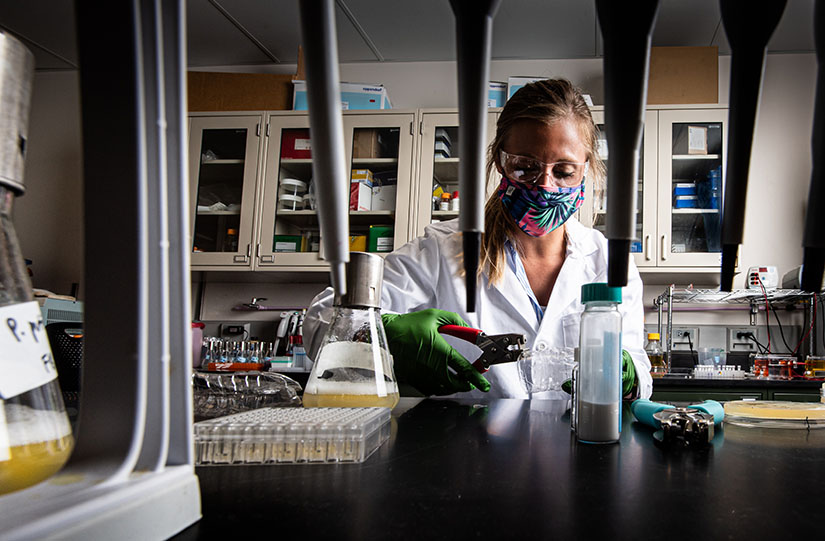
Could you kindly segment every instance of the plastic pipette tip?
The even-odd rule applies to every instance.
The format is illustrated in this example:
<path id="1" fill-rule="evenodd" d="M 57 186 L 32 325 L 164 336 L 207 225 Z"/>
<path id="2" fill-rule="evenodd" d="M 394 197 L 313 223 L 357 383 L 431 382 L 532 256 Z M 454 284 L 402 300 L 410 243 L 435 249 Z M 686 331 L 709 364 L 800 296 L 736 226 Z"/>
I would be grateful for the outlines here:
<path id="1" fill-rule="evenodd" d="M 623 287 L 627 285 L 628 275 L 629 250 L 631 241 L 622 239 L 608 239 L 608 277 L 607 282 L 610 287 Z"/>
<path id="2" fill-rule="evenodd" d="M 736 261 L 739 245 L 737 244 L 723 244 L 722 253 L 721 270 L 720 287 L 720 291 L 732 292 Z"/>
<path id="3" fill-rule="evenodd" d="M 475 312 L 476 308 L 477 284 L 477 277 L 481 232 L 463 232 L 464 268 L 465 272 L 466 294 L 466 310 L 470 313 Z"/>
<path id="4" fill-rule="evenodd" d="M 804 253 L 801 283 L 801 289 L 807 292 L 818 292 L 822 290 L 823 276 L 825 269 L 825 248 L 804 247 Z"/>

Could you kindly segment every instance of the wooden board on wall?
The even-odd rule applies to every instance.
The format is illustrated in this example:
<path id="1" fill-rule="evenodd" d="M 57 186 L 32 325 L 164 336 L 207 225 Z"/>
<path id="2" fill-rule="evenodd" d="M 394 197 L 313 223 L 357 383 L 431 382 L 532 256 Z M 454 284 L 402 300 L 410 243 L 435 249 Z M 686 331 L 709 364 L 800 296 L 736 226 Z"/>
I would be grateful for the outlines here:
<path id="1" fill-rule="evenodd" d="M 718 103 L 718 47 L 651 47 L 647 104 L 705 104 Z"/>
<path id="2" fill-rule="evenodd" d="M 292 82 L 295 76 L 291 74 L 263 74 L 202 72 L 188 71 L 188 105 L 190 111 L 238 111 L 261 110 L 288 110 L 292 108 L 293 90 Z"/>

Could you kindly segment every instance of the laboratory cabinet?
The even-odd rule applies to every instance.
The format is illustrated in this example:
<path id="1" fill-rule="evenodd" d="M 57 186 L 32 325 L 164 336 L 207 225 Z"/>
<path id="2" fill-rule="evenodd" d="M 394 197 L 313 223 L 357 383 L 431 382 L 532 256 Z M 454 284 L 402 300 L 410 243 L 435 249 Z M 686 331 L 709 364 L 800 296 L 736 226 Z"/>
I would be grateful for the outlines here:
<path id="1" fill-rule="evenodd" d="M 263 111 L 190 114 L 190 163 L 192 255 L 192 270 L 325 271 L 312 175 L 312 156 L 308 114 L 304 111 Z M 345 153 L 350 178 L 350 249 L 386 253 L 422 234 L 429 223 L 457 218 L 463 200 L 458 186 L 459 156 L 458 112 L 454 109 L 421 109 L 409 110 L 344 111 L 343 117 Z M 679 273 L 718 274 L 720 259 L 720 214 L 726 150 L 727 108 L 710 106 L 647 106 L 640 148 L 636 189 L 636 232 L 630 248 L 640 272 L 669 275 Z M 606 233 L 606 187 L 585 181 L 586 199 L 578 213 L 579 221 Z M 592 107 L 593 117 L 600 129 L 599 153 L 609 169 L 609 150 L 604 129 L 604 107 Z M 500 109 L 488 109 L 486 144 L 493 140 Z M 498 174 L 494 172 L 486 182 L 486 197 L 498 186 Z"/>
<path id="2" fill-rule="evenodd" d="M 450 220 L 458 217 L 461 203 L 461 195 L 458 183 L 459 166 L 461 157 L 459 153 L 459 115 L 455 110 L 423 109 L 420 113 L 418 133 L 419 143 L 417 186 L 414 206 L 411 210 L 414 215 L 414 237 L 422 235 L 426 226 L 434 222 Z M 487 114 L 487 122 L 485 151 L 494 138 L 500 108 L 490 108 Z M 487 180 L 485 188 L 485 200 L 498 185 L 499 176 L 495 173 Z M 441 198 L 445 193 L 450 196 Z"/>
<path id="3" fill-rule="evenodd" d="M 306 112 L 265 112 L 253 113 L 192 113 L 190 120 L 190 182 L 192 217 L 192 268 L 196 270 L 325 270 L 323 256 L 314 185 L 312 181 L 312 154 L 308 116 Z M 399 110 L 344 112 L 345 154 L 351 178 L 349 224 L 353 250 L 386 253 L 408 241 L 413 229 L 409 210 L 412 187 L 416 112 Z"/>
<path id="4" fill-rule="evenodd" d="M 687 106 L 648 107 L 644 114 L 644 127 L 640 148 L 636 189 L 636 232 L 630 248 L 641 273 L 676 272 L 718 273 L 721 257 L 720 246 L 722 180 L 724 176 L 727 139 L 727 108 L 710 105 L 701 107 Z M 586 186 L 587 202 L 579 213 L 582 222 L 606 233 L 606 190 L 589 182 Z M 609 169 L 609 150 L 606 138 L 603 107 L 594 107 L 592 113 L 600 130 L 599 153 Z"/>

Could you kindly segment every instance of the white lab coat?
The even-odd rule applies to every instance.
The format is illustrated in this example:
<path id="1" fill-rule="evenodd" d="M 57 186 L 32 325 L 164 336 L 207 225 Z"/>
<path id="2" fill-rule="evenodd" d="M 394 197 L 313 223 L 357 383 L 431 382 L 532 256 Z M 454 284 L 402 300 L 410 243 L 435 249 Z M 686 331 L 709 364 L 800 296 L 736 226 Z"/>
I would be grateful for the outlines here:
<path id="1" fill-rule="evenodd" d="M 479 282 L 476 312 L 468 313 L 465 309 L 465 285 L 458 256 L 463 249 L 457 220 L 432 224 L 425 229 L 425 234 L 386 256 L 383 277 L 382 310 L 386 312 L 407 313 L 429 308 L 437 308 L 457 313 L 472 327 L 482 329 L 486 334 L 521 333 L 526 336 L 526 345 L 539 351 L 552 347 L 578 347 L 580 316 L 584 309 L 580 296 L 582 284 L 607 281 L 607 241 L 600 232 L 583 226 L 573 217 L 566 222 L 567 240 L 566 257 L 554 286 L 543 319 L 539 322 L 528 295 L 508 265 L 501 284 L 490 287 L 485 274 Z M 648 398 L 653 392 L 649 361 L 643 349 L 643 285 L 638 271 L 631 258 L 627 285 L 622 292 L 623 301 L 619 307 L 623 319 L 622 346 L 633 358 L 639 385 L 640 397 Z M 488 394 L 477 390 L 453 395 L 459 397 L 490 397 L 529 398 L 515 363 L 493 365 L 485 376 L 492 385 Z M 314 298 L 304 322 L 304 343 L 308 345 L 309 356 L 314 359 L 330 317 L 333 294 L 330 287 Z M 479 355 L 479 349 L 447 336 L 448 341 L 471 362 Z M 533 398 L 568 398 L 566 393 L 558 391 L 533 395 Z"/>

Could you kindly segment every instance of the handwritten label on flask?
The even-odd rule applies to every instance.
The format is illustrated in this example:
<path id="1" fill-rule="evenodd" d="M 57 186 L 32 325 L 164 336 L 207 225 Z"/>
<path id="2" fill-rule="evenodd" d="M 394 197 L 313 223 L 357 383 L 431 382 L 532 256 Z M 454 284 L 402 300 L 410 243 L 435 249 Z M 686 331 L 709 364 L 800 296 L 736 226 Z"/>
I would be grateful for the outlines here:
<path id="1" fill-rule="evenodd" d="M 7 399 L 41 386 L 56 378 L 57 374 L 40 308 L 36 301 L 0 307 L 0 382 L 0 398 Z"/>

